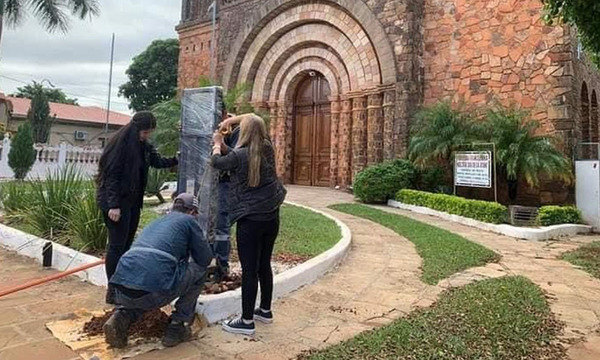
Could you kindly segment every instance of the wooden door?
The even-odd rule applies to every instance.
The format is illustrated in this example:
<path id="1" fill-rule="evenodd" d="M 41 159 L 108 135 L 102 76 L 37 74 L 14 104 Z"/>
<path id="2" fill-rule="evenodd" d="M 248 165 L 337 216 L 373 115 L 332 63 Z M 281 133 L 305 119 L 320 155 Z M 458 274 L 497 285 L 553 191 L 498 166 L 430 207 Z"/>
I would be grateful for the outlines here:
<path id="1" fill-rule="evenodd" d="M 325 78 L 318 73 L 314 73 L 299 84 L 295 100 L 294 139 L 294 175 L 293 179 L 295 184 L 311 186 L 329 186 L 330 174 L 330 157 L 331 147 L 330 143 L 331 131 L 331 112 L 329 99 L 330 93 L 330 88 Z"/>

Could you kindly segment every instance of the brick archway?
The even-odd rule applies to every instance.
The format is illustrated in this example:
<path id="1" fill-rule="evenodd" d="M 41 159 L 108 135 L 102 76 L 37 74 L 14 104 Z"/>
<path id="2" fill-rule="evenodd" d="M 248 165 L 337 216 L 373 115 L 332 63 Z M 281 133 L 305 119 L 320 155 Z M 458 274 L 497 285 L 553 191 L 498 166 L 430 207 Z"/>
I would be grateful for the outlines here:
<path id="1" fill-rule="evenodd" d="M 306 73 L 317 72 L 329 83 L 331 94 L 327 108 L 331 110 L 331 121 L 330 186 L 349 186 L 356 174 L 367 166 L 392 157 L 394 153 L 384 148 L 384 144 L 393 145 L 393 127 L 395 115 L 396 77 L 395 57 L 388 39 L 380 24 L 363 1 L 349 0 L 292 1 L 286 0 L 267 0 L 248 23 L 250 25 L 234 46 L 225 68 L 224 83 L 230 88 L 239 82 L 252 85 L 251 100 L 256 107 L 270 112 L 271 122 L 270 132 L 277 147 L 277 166 L 279 174 L 287 181 L 291 181 L 294 106 L 293 95 L 299 81 L 306 78 Z"/>
<path id="2" fill-rule="evenodd" d="M 368 62 L 379 63 L 381 75 L 380 83 L 389 84 L 396 82 L 396 61 L 392 45 L 384 29 L 377 18 L 364 2 L 355 0 L 306 0 L 299 4 L 299 0 L 268 0 L 248 19 L 246 30 L 243 34 L 239 36 L 232 48 L 232 56 L 228 59 L 224 69 L 223 82 L 227 87 L 233 87 L 238 81 L 239 70 L 242 66 L 249 49 L 260 34 L 263 29 L 272 24 L 275 30 L 286 31 L 303 23 L 316 22 L 335 23 L 336 19 L 342 20 L 339 29 L 348 34 L 359 32 L 356 45 L 370 44 L 374 50 L 374 59 L 367 56 Z M 283 28 L 280 20 L 283 13 L 286 18 L 299 19 L 294 23 L 290 24 L 290 28 Z M 296 9 L 306 5 L 306 11 L 302 13 Z"/>

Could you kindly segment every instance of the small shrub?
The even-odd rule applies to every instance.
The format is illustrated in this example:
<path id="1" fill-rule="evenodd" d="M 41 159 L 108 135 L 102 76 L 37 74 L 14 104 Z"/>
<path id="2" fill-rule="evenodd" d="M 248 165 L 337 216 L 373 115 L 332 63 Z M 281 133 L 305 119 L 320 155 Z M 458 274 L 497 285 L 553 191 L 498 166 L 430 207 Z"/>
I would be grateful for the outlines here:
<path id="1" fill-rule="evenodd" d="M 91 186 L 91 182 L 83 177 L 75 168 L 69 166 L 48 174 L 46 180 L 36 180 L 31 183 L 31 199 L 35 199 L 25 210 L 24 221 L 36 231 L 36 235 L 46 237 L 52 234 L 58 235 L 59 233 L 67 230 L 69 223 L 64 221 L 70 215 L 70 206 L 82 200 L 82 194 L 86 187 Z"/>
<path id="2" fill-rule="evenodd" d="M 148 175 L 148 181 L 146 187 L 145 192 L 147 196 L 156 196 L 159 200 L 162 205 L 165 201 L 161 194 L 161 188 L 165 182 L 167 182 L 169 178 L 169 173 L 165 170 L 150 168 Z"/>
<path id="3" fill-rule="evenodd" d="M 543 226 L 547 226 L 563 224 L 580 224 L 583 222 L 581 212 L 576 208 L 572 206 L 561 207 L 559 206 L 545 206 L 540 209 L 538 216 L 538 220 L 539 224 Z"/>
<path id="4" fill-rule="evenodd" d="M 418 190 L 435 193 L 445 193 L 449 187 L 445 180 L 445 176 L 444 169 L 439 166 L 435 166 L 417 170 L 416 181 L 416 187 Z"/>
<path id="5" fill-rule="evenodd" d="M 389 199 L 393 198 L 399 190 L 412 187 L 415 180 L 415 169 L 411 162 L 404 160 L 396 160 L 394 161 L 375 165 L 368 168 L 357 175 L 354 184 L 353 190 L 355 195 L 364 203 L 384 203 Z"/>
<path id="6" fill-rule="evenodd" d="M 444 212 L 469 218 L 489 223 L 500 224 L 506 222 L 508 214 L 508 209 L 499 203 L 467 199 L 455 196 L 443 194 L 435 194 L 419 191 L 405 189 L 399 191 L 395 199 L 406 204 L 421 206 Z"/>
<path id="7" fill-rule="evenodd" d="M 33 199 L 31 199 L 31 188 L 29 183 L 21 181 L 12 181 L 8 182 L 0 183 L 0 205 L 8 216 L 12 217 L 16 217 L 29 206 L 32 204 Z"/>
<path id="8" fill-rule="evenodd" d="M 82 199 L 72 204 L 67 205 L 69 212 L 68 216 L 64 220 L 68 223 L 68 227 L 66 231 L 66 240 L 73 249 L 95 253 L 103 251 L 106 247 L 108 234 L 107 229 L 104 223 L 102 212 L 98 206 L 96 201 L 94 188 L 90 186 L 90 188 L 85 190 L 82 195 Z"/>
<path id="9" fill-rule="evenodd" d="M 16 179 L 21 180 L 26 177 L 35 162 L 36 155 L 36 151 L 34 147 L 32 131 L 31 125 L 27 122 L 19 127 L 18 131 L 13 140 L 11 146 L 8 156 L 8 164 L 13 171 Z"/>

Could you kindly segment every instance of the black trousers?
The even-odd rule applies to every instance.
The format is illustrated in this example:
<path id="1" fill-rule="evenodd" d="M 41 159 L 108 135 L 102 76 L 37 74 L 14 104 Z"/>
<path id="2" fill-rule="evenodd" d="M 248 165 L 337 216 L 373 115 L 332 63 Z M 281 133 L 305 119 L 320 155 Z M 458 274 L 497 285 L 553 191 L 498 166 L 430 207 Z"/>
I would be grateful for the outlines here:
<path id="1" fill-rule="evenodd" d="M 265 310 L 270 310 L 271 306 L 273 290 L 273 275 L 271 265 L 271 258 L 274 246 L 279 230 L 279 217 L 268 221 L 256 221 L 245 219 L 238 220 L 237 225 L 237 244 L 238 254 L 242 268 L 242 318 L 246 320 L 252 320 L 257 296 L 258 284 L 260 281 L 261 295 L 261 302 L 260 307 Z"/>
<path id="2" fill-rule="evenodd" d="M 105 263 L 105 267 L 107 278 L 110 282 L 110 279 L 116 270 L 119 260 L 124 253 L 129 250 L 132 244 L 139 224 L 141 209 L 135 206 L 134 207 L 121 209 L 121 219 L 117 222 L 112 221 L 108 216 L 108 211 L 104 211 L 104 218 L 108 231 L 109 240 L 108 240 Z"/>

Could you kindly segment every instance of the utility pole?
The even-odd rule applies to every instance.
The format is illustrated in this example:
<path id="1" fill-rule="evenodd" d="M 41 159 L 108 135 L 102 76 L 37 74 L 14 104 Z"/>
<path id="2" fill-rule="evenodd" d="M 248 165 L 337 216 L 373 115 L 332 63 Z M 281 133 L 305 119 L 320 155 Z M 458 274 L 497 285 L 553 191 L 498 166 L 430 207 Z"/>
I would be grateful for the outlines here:
<path id="1" fill-rule="evenodd" d="M 108 140 L 108 135 L 110 115 L 111 103 L 112 80 L 113 74 L 114 53 L 115 39 L 115 35 L 114 33 L 112 34 L 111 51 L 110 69 L 109 78 L 109 86 L 108 97 L 106 117 L 105 131 L 105 138 L 104 142 Z"/>
<path id="2" fill-rule="evenodd" d="M 215 53 L 216 37 L 216 26 L 217 6 L 217 2 L 218 1 L 214 0 L 208 9 L 208 11 L 212 11 L 212 31 L 210 51 L 210 78 L 212 83 L 215 84 L 216 80 L 216 66 L 214 58 Z"/>

